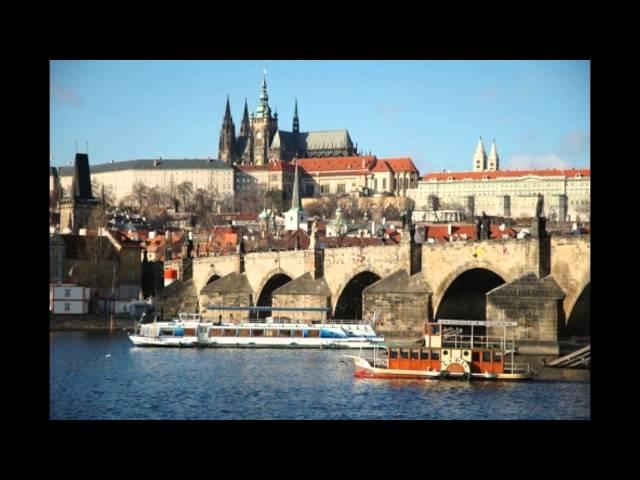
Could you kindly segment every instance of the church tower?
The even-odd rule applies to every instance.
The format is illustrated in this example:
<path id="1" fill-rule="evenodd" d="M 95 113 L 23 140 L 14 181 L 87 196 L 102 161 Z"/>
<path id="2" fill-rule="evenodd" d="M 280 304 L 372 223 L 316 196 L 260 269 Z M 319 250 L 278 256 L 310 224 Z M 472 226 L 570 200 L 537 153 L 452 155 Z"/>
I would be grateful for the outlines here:
<path id="1" fill-rule="evenodd" d="M 218 159 L 223 161 L 228 164 L 233 164 L 236 159 L 236 150 L 235 127 L 231 116 L 230 109 L 229 96 L 227 96 L 226 109 L 220 134 Z"/>
<path id="2" fill-rule="evenodd" d="M 486 170 L 487 166 L 487 156 L 483 146 L 482 139 L 481 136 L 473 158 L 473 172 L 482 172 Z"/>
<path id="3" fill-rule="evenodd" d="M 499 158 L 497 152 L 495 139 L 493 139 L 493 143 L 491 149 L 488 159 L 487 168 L 490 171 L 495 171 L 499 170 Z"/>
<path id="4" fill-rule="evenodd" d="M 272 117 L 271 113 L 271 109 L 268 104 L 268 99 L 266 79 L 266 74 L 263 78 L 262 89 L 260 96 L 259 103 L 251 124 L 253 145 L 253 163 L 256 165 L 264 165 L 268 163 L 269 153 L 269 149 L 273 136 L 277 129 L 277 118 Z"/>

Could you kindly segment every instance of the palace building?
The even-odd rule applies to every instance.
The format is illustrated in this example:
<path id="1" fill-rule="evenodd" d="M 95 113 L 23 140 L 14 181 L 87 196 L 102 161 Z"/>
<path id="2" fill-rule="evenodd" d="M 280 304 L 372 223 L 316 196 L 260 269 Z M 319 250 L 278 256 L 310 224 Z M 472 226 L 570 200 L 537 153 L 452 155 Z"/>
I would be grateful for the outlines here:
<path id="1" fill-rule="evenodd" d="M 411 188 L 406 191 L 407 196 L 415 201 L 413 221 L 455 222 L 481 215 L 483 212 L 490 216 L 509 218 L 526 218 L 534 216 L 539 194 L 544 198 L 544 216 L 553 222 L 590 222 L 590 169 L 500 170 L 496 144 L 494 139 L 489 158 L 485 152 L 481 138 L 473 157 L 472 171 L 429 173 L 418 182 L 417 188 Z"/>

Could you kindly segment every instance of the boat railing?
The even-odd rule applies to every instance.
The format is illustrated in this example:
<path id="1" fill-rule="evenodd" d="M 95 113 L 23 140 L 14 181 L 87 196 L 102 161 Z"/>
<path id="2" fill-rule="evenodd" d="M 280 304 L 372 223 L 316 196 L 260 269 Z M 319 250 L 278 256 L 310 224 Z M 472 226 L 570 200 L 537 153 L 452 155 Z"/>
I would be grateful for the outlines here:
<path id="1" fill-rule="evenodd" d="M 531 372 L 531 367 L 529 363 L 521 363 L 505 362 L 504 369 L 505 373 L 517 374 L 521 374 L 525 373 L 527 374 Z"/>
<path id="2" fill-rule="evenodd" d="M 455 334 L 442 338 L 442 347 L 455 348 L 479 348 L 511 350 L 515 350 L 515 343 L 513 338 L 483 336 L 459 335 Z"/>

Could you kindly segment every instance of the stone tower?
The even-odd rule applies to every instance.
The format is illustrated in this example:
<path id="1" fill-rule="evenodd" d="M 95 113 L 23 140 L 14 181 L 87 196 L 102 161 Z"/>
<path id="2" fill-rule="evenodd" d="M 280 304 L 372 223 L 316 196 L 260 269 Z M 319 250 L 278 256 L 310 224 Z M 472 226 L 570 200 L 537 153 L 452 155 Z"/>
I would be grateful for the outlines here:
<path id="1" fill-rule="evenodd" d="M 219 145 L 219 151 L 218 158 L 228 164 L 233 164 L 236 160 L 236 150 L 235 127 L 231 116 L 230 109 L 229 96 L 227 96 L 226 109 L 220 134 Z"/>
<path id="2" fill-rule="evenodd" d="M 60 200 L 59 204 L 60 212 L 60 225 L 61 229 L 68 229 L 70 233 L 77 234 L 80 230 L 88 227 L 90 217 L 95 208 L 99 206 L 99 201 L 93 197 L 88 156 L 86 153 L 77 153 L 75 157 L 74 169 L 71 188 L 69 195 Z"/>
<path id="3" fill-rule="evenodd" d="M 482 172 L 486 170 L 487 164 L 487 156 L 484 149 L 482 141 L 482 137 L 481 136 L 473 158 L 473 172 Z"/>
<path id="4" fill-rule="evenodd" d="M 493 139 L 493 141 L 487 164 L 487 170 L 490 171 L 495 171 L 499 170 L 499 158 L 497 152 L 495 139 Z"/>

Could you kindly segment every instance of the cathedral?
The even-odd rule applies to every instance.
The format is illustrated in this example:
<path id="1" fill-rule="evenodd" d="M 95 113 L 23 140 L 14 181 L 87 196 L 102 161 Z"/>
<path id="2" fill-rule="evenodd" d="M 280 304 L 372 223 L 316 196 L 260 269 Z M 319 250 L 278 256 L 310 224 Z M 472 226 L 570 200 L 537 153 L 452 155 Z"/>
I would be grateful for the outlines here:
<path id="1" fill-rule="evenodd" d="M 281 161 L 290 162 L 294 157 L 303 158 L 354 156 L 359 154 L 354 146 L 347 130 L 330 130 L 301 132 L 296 101 L 291 131 L 279 130 L 277 110 L 273 116 L 268 101 L 266 78 L 263 78 L 261 94 L 256 112 L 249 114 L 246 98 L 239 133 L 236 137 L 235 127 L 230 111 L 230 105 L 228 96 L 220 135 L 218 159 L 230 164 L 255 165 L 264 165 Z"/>

